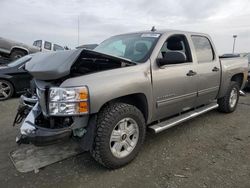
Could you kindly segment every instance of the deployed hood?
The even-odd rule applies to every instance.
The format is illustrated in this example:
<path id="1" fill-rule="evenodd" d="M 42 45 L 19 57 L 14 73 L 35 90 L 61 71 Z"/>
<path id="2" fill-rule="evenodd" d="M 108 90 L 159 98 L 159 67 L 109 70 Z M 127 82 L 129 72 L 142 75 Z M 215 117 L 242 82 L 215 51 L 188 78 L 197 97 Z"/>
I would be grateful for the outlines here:
<path id="1" fill-rule="evenodd" d="M 35 78 L 39 80 L 55 80 L 66 76 L 71 74 L 72 67 L 75 63 L 79 66 L 74 68 L 77 69 L 77 73 L 80 74 L 88 73 L 115 68 L 121 67 L 123 66 L 137 64 L 127 59 L 117 57 L 108 55 L 93 51 L 84 49 L 77 49 L 75 50 L 62 51 L 56 52 L 38 53 L 32 57 L 32 59 L 25 65 L 25 69 Z M 85 67 L 85 72 L 79 72 L 80 68 L 81 70 Z"/>
<path id="2" fill-rule="evenodd" d="M 44 80 L 48 80 L 57 79 L 61 77 L 65 76 L 70 73 L 70 68 L 81 52 L 80 50 L 71 50 L 67 51 L 51 52 L 42 53 L 38 53 L 32 57 L 32 58 L 27 64 L 26 62 L 25 68 L 32 76 L 38 79 Z"/>

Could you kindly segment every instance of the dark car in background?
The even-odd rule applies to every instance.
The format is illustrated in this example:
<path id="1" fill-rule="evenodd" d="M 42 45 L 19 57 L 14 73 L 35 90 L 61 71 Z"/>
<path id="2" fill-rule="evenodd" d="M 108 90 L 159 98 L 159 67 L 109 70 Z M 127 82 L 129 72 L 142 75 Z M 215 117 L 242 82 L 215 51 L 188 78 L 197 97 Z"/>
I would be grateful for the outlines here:
<path id="1" fill-rule="evenodd" d="M 32 55 L 28 55 L 23 57 L 8 64 L 2 65 L 0 65 L 0 101 L 8 99 L 11 97 L 15 94 L 22 94 L 27 89 L 30 87 L 30 81 L 33 77 L 24 69 L 25 63 L 32 59 Z"/>

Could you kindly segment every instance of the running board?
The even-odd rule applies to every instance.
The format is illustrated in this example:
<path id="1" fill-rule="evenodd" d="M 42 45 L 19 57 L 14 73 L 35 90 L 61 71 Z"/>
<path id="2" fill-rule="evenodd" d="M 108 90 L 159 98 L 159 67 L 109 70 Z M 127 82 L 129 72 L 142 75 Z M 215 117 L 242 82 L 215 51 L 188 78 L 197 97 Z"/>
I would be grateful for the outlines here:
<path id="1" fill-rule="evenodd" d="M 217 108 L 218 106 L 218 104 L 213 103 L 196 109 L 192 111 L 167 120 L 151 126 L 149 126 L 149 129 L 153 131 L 155 133 L 159 133 L 167 129 L 179 124 L 196 117 L 207 112 Z"/>

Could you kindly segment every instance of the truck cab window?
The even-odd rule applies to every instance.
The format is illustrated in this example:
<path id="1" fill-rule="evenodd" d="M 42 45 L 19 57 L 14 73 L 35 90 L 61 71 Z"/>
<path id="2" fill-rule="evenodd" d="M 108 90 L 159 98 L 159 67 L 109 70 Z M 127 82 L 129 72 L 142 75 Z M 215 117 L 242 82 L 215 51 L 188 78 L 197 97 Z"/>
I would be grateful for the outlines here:
<path id="1" fill-rule="evenodd" d="M 53 45 L 49 42 L 45 41 L 44 46 L 45 49 L 50 50 L 51 50 L 51 46 Z"/>
<path id="2" fill-rule="evenodd" d="M 41 48 L 42 46 L 42 41 L 40 40 L 38 40 L 34 42 L 33 45 L 34 46 Z"/>
<path id="3" fill-rule="evenodd" d="M 164 58 L 165 54 L 168 52 L 173 51 L 177 51 L 182 52 L 186 55 L 187 59 L 186 62 L 192 62 L 190 47 L 189 48 L 188 42 L 185 36 L 183 35 L 176 35 L 169 37 L 165 43 L 163 45 L 160 52 L 159 56 L 160 58 Z"/>
<path id="4" fill-rule="evenodd" d="M 210 62 L 214 60 L 214 53 L 210 42 L 209 39 L 203 36 L 193 36 L 191 37 L 195 48 L 197 59 L 197 60 L 199 63 Z"/>

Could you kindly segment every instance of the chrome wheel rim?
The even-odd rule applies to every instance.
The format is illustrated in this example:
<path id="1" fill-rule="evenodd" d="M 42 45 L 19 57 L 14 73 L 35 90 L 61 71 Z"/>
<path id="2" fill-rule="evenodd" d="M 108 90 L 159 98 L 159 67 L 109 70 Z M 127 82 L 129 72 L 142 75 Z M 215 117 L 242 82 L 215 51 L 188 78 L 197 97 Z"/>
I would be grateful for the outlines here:
<path id="1" fill-rule="evenodd" d="M 238 92 L 236 88 L 233 88 L 230 94 L 229 103 L 231 108 L 234 108 L 237 102 L 238 96 Z"/>
<path id="2" fill-rule="evenodd" d="M 11 92 L 11 88 L 10 88 L 9 84 L 8 84 L 4 82 L 0 81 L 0 99 L 6 99 L 10 96 Z"/>
<path id="3" fill-rule="evenodd" d="M 139 130 L 138 125 L 134 119 L 130 118 L 125 118 L 123 119 L 117 123 L 112 132 L 110 138 L 110 149 L 113 155 L 114 156 L 118 158 L 123 158 L 127 156 L 133 151 L 137 144 L 139 137 Z"/>

